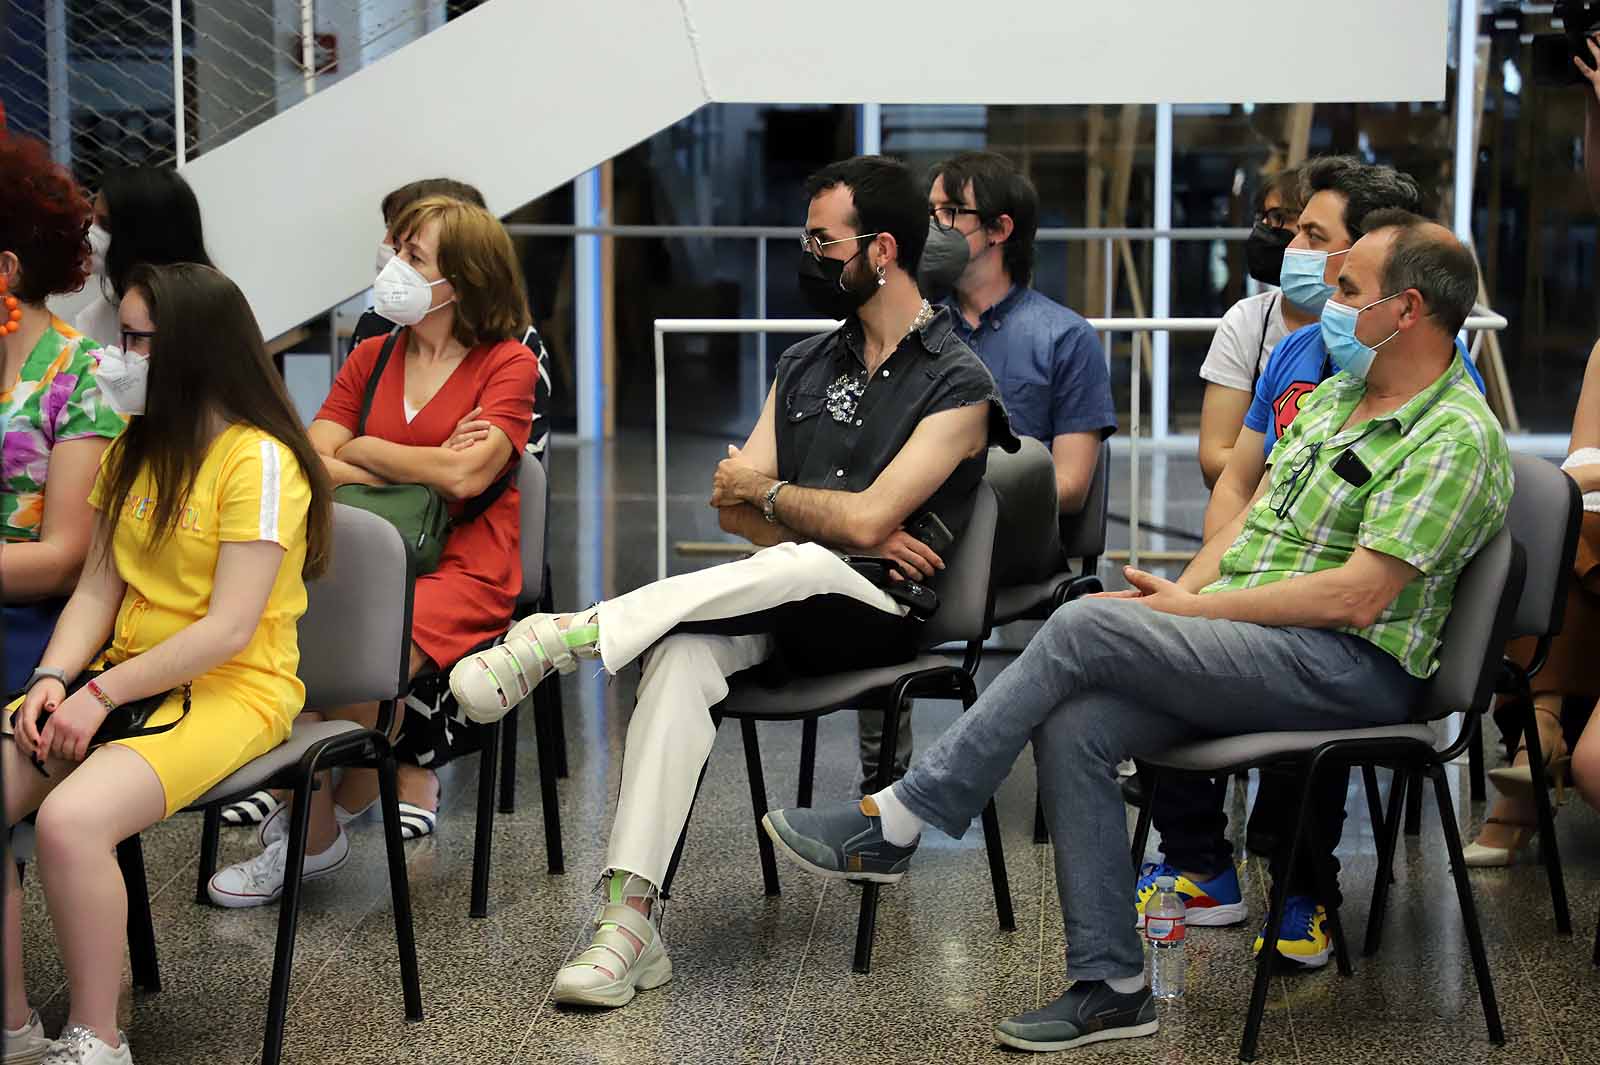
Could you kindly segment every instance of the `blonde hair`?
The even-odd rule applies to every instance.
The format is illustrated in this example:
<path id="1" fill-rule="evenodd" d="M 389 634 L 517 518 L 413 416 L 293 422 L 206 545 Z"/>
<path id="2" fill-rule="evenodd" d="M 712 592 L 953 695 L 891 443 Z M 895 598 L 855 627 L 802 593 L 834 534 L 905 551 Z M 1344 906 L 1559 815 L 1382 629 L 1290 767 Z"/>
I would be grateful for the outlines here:
<path id="1" fill-rule="evenodd" d="M 482 207 L 441 196 L 433 196 L 411 203 L 395 218 L 392 233 L 398 240 L 412 239 L 430 220 L 438 222 L 438 265 L 442 277 L 450 282 L 456 297 L 453 337 L 468 348 L 501 340 L 521 340 L 532 322 L 524 282 L 511 238 L 499 221 Z"/>

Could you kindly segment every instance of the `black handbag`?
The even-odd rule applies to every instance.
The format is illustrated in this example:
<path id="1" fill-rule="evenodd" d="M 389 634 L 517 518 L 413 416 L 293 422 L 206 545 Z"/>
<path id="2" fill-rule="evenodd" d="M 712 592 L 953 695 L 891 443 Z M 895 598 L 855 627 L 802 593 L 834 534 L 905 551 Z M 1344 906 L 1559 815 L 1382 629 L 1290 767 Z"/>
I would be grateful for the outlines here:
<path id="1" fill-rule="evenodd" d="M 191 684 L 185 683 L 182 687 L 183 699 L 182 710 L 178 718 L 171 722 L 160 726 L 149 726 L 148 721 L 166 702 L 176 689 L 121 704 L 109 712 L 89 743 L 91 749 L 115 741 L 162 734 L 175 728 L 191 711 Z M 67 689 L 68 698 L 104 674 L 106 670 L 86 670 Z M 50 716 L 50 711 L 41 711 L 36 727 L 42 731 Z M 9 717 L 13 737 L 17 727 L 17 717 L 21 710 L 21 706 Z M 33 762 L 42 772 L 44 768 L 43 760 L 36 757 Z M 13 694 L 9 703 L 26 695 L 25 689 L 23 693 Z"/>

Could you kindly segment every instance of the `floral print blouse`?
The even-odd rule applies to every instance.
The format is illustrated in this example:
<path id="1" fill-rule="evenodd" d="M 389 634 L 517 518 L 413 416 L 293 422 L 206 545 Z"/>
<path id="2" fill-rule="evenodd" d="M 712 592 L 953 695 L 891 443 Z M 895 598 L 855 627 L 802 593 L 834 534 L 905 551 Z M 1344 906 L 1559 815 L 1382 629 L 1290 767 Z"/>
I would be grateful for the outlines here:
<path id="1" fill-rule="evenodd" d="M 124 420 L 102 398 L 92 373 L 97 363 L 97 342 L 78 332 L 56 317 L 23 363 L 17 383 L 8 391 L 0 393 L 0 425 L 3 429 L 3 449 L 0 453 L 0 538 L 17 541 L 37 541 L 41 533 L 45 484 L 52 447 L 61 442 L 92 437 L 115 438 L 125 426 Z"/>

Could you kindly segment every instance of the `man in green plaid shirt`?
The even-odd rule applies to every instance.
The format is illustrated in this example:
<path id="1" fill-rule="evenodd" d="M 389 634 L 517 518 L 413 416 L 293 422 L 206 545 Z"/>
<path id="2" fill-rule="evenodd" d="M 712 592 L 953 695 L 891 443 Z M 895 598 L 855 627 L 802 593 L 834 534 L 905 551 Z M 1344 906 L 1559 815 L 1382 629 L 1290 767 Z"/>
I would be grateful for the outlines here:
<path id="1" fill-rule="evenodd" d="M 1117 762 L 1204 738 L 1289 729 L 1343 729 L 1405 722 L 1436 662 L 1440 635 L 1461 570 L 1504 523 L 1513 479 L 1504 436 L 1457 356 L 1453 342 L 1477 295 L 1474 258 L 1446 229 L 1405 212 L 1379 211 L 1348 255 L 1322 320 L 1324 341 L 1339 372 L 1313 392 L 1279 446 L 1250 506 L 1205 546 L 1177 582 L 1128 568 L 1130 590 L 1080 600 L 1059 609 L 1023 653 L 892 787 L 856 803 L 772 813 L 766 827 L 786 856 L 823 875 L 895 882 L 905 872 L 926 825 L 961 836 L 1031 741 L 1055 853 L 1072 986 L 1051 1004 L 998 1025 L 997 1040 L 1027 1050 L 1060 1050 L 1103 1039 L 1150 1035 L 1157 1027 L 1154 1003 L 1145 984 Z"/>

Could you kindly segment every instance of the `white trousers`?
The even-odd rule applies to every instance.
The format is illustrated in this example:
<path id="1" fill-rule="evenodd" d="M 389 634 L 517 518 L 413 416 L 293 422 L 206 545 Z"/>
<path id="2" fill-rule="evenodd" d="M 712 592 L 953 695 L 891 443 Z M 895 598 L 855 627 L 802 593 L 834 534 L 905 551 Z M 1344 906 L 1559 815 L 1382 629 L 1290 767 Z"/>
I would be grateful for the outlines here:
<path id="1" fill-rule="evenodd" d="M 700 773 L 716 737 L 709 710 L 728 694 L 727 677 L 767 660 L 774 646 L 770 635 L 667 634 L 682 624 L 739 618 L 821 595 L 845 595 L 883 611 L 904 616 L 906 609 L 827 549 L 817 544 L 784 544 L 762 550 L 749 558 L 658 581 L 599 605 L 599 648 L 606 670 L 615 674 L 643 655 L 643 674 L 626 740 L 621 789 L 607 857 L 607 869 L 629 871 L 660 886 L 689 813 Z"/>

